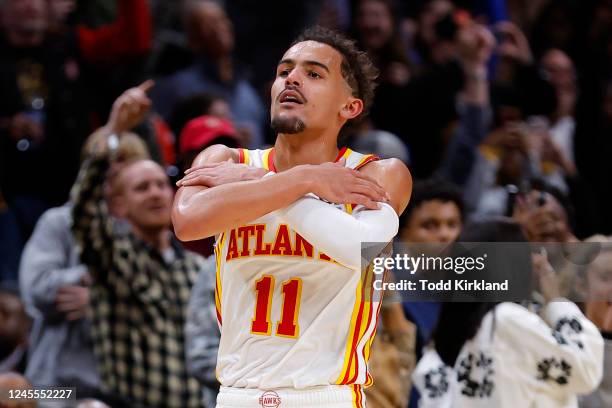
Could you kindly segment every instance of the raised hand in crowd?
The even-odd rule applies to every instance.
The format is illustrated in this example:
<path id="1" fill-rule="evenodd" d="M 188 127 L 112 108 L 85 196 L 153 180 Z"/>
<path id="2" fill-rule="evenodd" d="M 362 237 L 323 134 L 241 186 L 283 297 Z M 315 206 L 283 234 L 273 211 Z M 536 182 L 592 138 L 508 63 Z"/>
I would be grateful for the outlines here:
<path id="1" fill-rule="evenodd" d="M 489 29 L 482 25 L 474 23 L 471 23 L 460 29 L 457 37 L 459 55 L 461 60 L 466 79 L 462 97 L 464 101 L 479 105 L 487 104 L 489 99 L 489 93 L 487 76 L 487 64 L 492 54 L 495 44 L 495 38 Z"/>
<path id="2" fill-rule="evenodd" d="M 107 123 L 106 128 L 113 133 L 119 134 L 129 130 L 141 123 L 144 119 L 150 108 L 152 103 L 146 93 L 154 86 L 154 81 L 147 80 L 136 87 L 126 90 L 114 103 Z"/>
<path id="3" fill-rule="evenodd" d="M 511 22 L 507 21 L 501 21 L 495 25 L 496 34 L 500 37 L 499 43 L 496 51 L 499 56 L 513 60 L 523 65 L 530 65 L 533 61 L 533 57 L 529 43 L 524 33 L 520 30 L 518 26 Z"/>
<path id="4" fill-rule="evenodd" d="M 459 55 L 464 65 L 464 68 L 473 69 L 484 67 L 491 56 L 496 44 L 495 38 L 493 34 L 488 28 L 483 25 L 474 23 L 470 23 L 459 30 L 457 39 Z"/>
<path id="5" fill-rule="evenodd" d="M 560 284 L 559 279 L 554 269 L 551 265 L 548 259 L 548 255 L 545 249 L 543 247 L 539 253 L 532 254 L 532 263 L 534 275 L 537 280 L 539 291 L 546 304 L 552 300 L 560 297 Z"/>

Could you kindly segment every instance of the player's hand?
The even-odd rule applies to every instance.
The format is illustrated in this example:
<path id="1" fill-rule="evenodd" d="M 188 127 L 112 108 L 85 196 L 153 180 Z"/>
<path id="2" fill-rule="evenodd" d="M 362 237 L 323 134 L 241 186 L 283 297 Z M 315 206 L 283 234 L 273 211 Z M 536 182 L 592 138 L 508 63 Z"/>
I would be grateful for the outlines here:
<path id="1" fill-rule="evenodd" d="M 154 86 L 154 81 L 148 80 L 138 86 L 127 90 L 115 100 L 106 127 L 113 133 L 119 134 L 129 130 L 141 123 L 152 104 L 146 93 Z"/>
<path id="2" fill-rule="evenodd" d="M 372 178 L 356 170 L 351 169 L 344 166 L 344 160 L 336 163 L 326 163 L 319 165 L 311 165 L 303 166 L 303 170 L 307 178 L 311 184 L 311 192 L 323 199 L 333 203 L 362 205 L 369 209 L 379 209 L 378 202 L 389 202 L 389 196 L 380 185 Z"/>
<path id="3" fill-rule="evenodd" d="M 89 288 L 75 285 L 76 286 L 65 286 L 58 289 L 55 301 L 58 311 L 66 314 L 66 319 L 72 321 L 80 319 L 86 316 L 87 310 L 89 306 Z"/>
<path id="4" fill-rule="evenodd" d="M 186 170 L 184 177 L 175 184 L 179 187 L 196 186 L 214 187 L 220 185 L 242 181 L 254 180 L 262 178 L 267 172 L 267 170 L 229 161 L 200 165 Z"/>

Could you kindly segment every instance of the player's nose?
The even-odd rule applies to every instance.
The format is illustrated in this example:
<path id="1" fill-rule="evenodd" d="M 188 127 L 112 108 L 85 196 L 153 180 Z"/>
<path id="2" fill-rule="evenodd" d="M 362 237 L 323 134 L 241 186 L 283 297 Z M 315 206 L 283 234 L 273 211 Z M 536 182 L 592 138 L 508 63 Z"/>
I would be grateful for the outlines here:
<path id="1" fill-rule="evenodd" d="M 288 75 L 287 76 L 285 82 L 285 86 L 289 85 L 301 87 L 302 81 L 301 75 L 298 69 L 292 69 Z"/>

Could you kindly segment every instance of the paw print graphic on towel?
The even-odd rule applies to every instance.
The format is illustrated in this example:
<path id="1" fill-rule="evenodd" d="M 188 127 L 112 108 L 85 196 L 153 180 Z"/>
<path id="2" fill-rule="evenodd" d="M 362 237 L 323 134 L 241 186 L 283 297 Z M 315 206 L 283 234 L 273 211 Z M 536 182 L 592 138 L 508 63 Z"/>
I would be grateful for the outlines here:
<path id="1" fill-rule="evenodd" d="M 576 339 L 576 336 L 580 334 L 583 330 L 582 326 L 579 321 L 575 318 L 563 318 L 558 321 L 553 330 L 552 335 L 560 345 L 567 345 L 570 341 L 575 344 L 582 350 L 584 346 L 580 340 Z"/>
<path id="2" fill-rule="evenodd" d="M 475 398 L 486 398 L 491 396 L 494 388 L 494 383 L 492 377 L 494 373 L 493 364 L 493 359 L 482 352 L 476 354 L 470 353 L 465 357 L 461 359 L 457 372 L 457 378 L 462 387 L 461 391 L 463 395 Z"/>
<path id="3" fill-rule="evenodd" d="M 438 398 L 445 394 L 449 388 L 448 375 L 447 368 L 443 365 L 438 366 L 438 367 L 427 372 L 425 376 L 425 387 L 430 398 Z"/>
<path id="4" fill-rule="evenodd" d="M 537 364 L 538 375 L 537 379 L 544 381 L 553 381 L 560 385 L 567 385 L 572 369 L 571 365 L 562 359 L 560 361 L 553 357 L 544 359 Z"/>

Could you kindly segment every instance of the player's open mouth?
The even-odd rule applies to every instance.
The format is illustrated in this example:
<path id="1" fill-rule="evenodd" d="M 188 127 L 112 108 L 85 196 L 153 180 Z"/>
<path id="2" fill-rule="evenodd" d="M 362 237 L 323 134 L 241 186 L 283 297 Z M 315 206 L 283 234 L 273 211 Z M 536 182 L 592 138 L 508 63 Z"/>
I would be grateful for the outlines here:
<path id="1" fill-rule="evenodd" d="M 285 90 L 280 94 L 279 101 L 282 104 L 300 104 L 298 105 L 304 104 L 304 99 L 298 92 L 291 90 Z"/>

